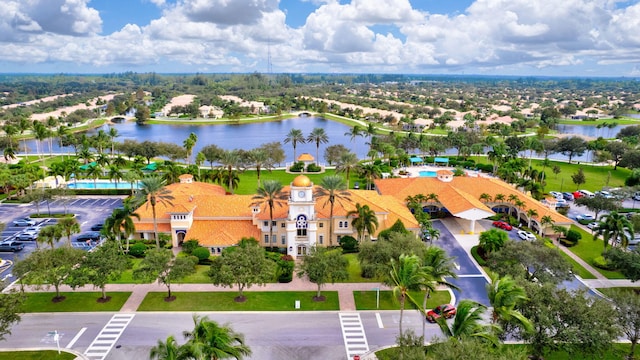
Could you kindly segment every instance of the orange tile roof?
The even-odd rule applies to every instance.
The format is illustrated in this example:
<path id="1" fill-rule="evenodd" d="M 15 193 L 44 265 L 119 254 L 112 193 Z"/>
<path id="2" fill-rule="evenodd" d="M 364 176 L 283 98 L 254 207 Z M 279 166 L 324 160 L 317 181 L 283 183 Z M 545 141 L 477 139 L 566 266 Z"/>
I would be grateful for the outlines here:
<path id="1" fill-rule="evenodd" d="M 154 231 L 154 226 L 153 222 L 135 222 L 135 226 L 136 232 L 143 232 Z M 169 232 L 171 231 L 170 224 L 168 223 L 158 223 L 157 226 L 159 232 Z"/>
<path id="2" fill-rule="evenodd" d="M 380 179 L 375 180 L 376 189 L 382 194 L 392 195 L 403 202 L 409 196 L 414 196 L 418 194 L 425 194 L 434 193 L 438 195 L 439 200 L 452 214 L 475 208 L 488 209 L 486 205 L 479 200 L 481 194 L 486 193 L 493 198 L 498 194 L 504 194 L 506 199 L 513 194 L 525 203 L 525 209 L 535 209 L 538 213 L 538 219 L 546 215 L 550 215 L 556 224 L 570 224 L 571 220 L 560 214 L 551 210 L 536 200 L 516 189 L 512 186 L 498 179 L 478 177 L 454 177 L 451 182 L 442 182 L 436 178 L 417 177 L 413 178 L 402 178 Z"/>
<path id="3" fill-rule="evenodd" d="M 212 220 L 209 221 L 194 221 L 191 227 L 187 232 L 185 236 L 185 240 L 193 239 L 197 239 L 202 246 L 212 247 L 213 246 L 229 246 L 237 244 L 243 237 L 253 237 L 260 241 L 260 230 L 249 220 L 239 220 L 235 221 L 223 220 L 216 221 Z"/>

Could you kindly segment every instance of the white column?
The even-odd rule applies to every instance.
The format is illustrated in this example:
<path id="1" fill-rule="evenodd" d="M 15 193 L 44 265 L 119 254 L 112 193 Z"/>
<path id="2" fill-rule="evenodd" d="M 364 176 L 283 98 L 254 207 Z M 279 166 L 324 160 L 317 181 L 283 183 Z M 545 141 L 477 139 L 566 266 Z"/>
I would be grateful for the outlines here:
<path id="1" fill-rule="evenodd" d="M 475 225 L 476 221 L 475 219 L 471 219 L 473 220 L 469 220 L 471 221 L 470 228 L 470 234 L 474 234 L 475 230 Z"/>

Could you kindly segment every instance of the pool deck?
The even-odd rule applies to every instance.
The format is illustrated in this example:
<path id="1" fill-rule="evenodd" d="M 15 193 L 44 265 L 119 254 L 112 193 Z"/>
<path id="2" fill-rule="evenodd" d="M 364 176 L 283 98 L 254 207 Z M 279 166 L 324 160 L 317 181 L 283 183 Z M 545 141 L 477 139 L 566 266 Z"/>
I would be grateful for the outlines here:
<path id="1" fill-rule="evenodd" d="M 420 171 L 431 171 L 435 172 L 439 170 L 447 170 L 454 171 L 455 167 L 445 166 L 421 165 L 419 166 L 412 166 L 395 169 L 393 173 L 396 177 L 407 178 L 420 177 Z M 485 174 L 479 171 L 473 170 L 469 170 L 465 169 L 466 177 L 492 177 L 488 174 Z M 400 171 L 405 171 L 407 175 L 400 175 Z"/>

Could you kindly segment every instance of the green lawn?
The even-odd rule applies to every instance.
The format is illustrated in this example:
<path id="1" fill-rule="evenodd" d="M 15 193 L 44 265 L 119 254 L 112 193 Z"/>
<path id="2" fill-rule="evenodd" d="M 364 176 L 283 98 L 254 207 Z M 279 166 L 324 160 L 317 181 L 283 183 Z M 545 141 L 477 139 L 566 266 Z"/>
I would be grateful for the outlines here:
<path id="1" fill-rule="evenodd" d="M 576 261 L 564 252 L 560 250 L 560 254 L 572 265 L 572 269 L 573 273 L 579 276 L 583 279 L 596 279 L 596 276 L 586 269 Z M 544 244 L 551 248 L 556 248 L 556 246 L 552 241 L 548 241 Z"/>
<path id="2" fill-rule="evenodd" d="M 601 256 L 604 249 L 604 244 L 602 240 L 593 241 L 593 235 L 577 226 L 573 225 L 570 228 L 577 231 L 582 235 L 582 239 L 575 246 L 568 248 L 571 251 L 589 264 L 592 264 L 594 258 Z M 593 267 L 608 279 L 625 279 L 625 277 L 620 273 L 616 271 L 610 271 Z"/>
<path id="3" fill-rule="evenodd" d="M 605 353 L 602 357 L 598 357 L 599 360 L 621 360 L 630 350 L 630 344 L 622 343 L 616 343 L 611 350 Z M 393 360 L 398 359 L 397 348 L 389 348 L 376 352 L 377 360 Z M 558 351 L 556 352 L 552 352 L 544 355 L 544 360 L 563 360 L 580 359 L 580 357 L 572 356 L 574 357 L 569 356 L 565 351 Z M 526 347 L 529 345 L 523 344 L 506 344 L 502 347 Z"/>
<path id="4" fill-rule="evenodd" d="M 339 281 L 344 283 L 367 282 L 380 282 L 380 279 L 375 279 L 363 278 L 361 275 L 361 269 L 357 258 L 358 254 L 356 253 L 349 254 L 344 254 L 343 257 L 347 259 L 349 263 L 348 268 L 349 277 L 344 281 Z"/>
<path id="5" fill-rule="evenodd" d="M 110 311 L 119 311 L 127 300 L 131 293 L 129 292 L 107 292 L 107 296 L 111 297 L 111 301 L 104 303 L 100 303 L 96 300 L 101 297 L 101 292 L 63 292 L 60 296 L 66 296 L 65 300 L 55 304 L 51 301 L 55 294 L 51 292 L 39 292 L 37 293 L 27 293 L 27 298 L 23 306 L 23 312 L 27 313 L 46 312 L 87 312 Z"/>
<path id="6" fill-rule="evenodd" d="M 139 264 L 142 260 L 142 259 L 141 259 L 134 258 L 130 259 L 130 265 L 131 267 L 123 272 L 119 280 L 112 281 L 109 283 L 118 284 L 138 284 L 145 283 L 142 281 L 133 279 L 133 269 L 135 269 Z"/>
<path id="7" fill-rule="evenodd" d="M 137 311 L 290 311 L 295 310 L 295 301 L 300 300 L 300 311 L 314 311 L 339 310 L 338 292 L 324 290 L 321 294 L 327 298 L 324 302 L 313 302 L 314 292 L 259 292 L 255 291 L 245 292 L 247 300 L 241 304 L 233 300 L 238 294 L 237 290 L 230 292 L 172 292 L 177 298 L 171 302 L 164 302 L 167 292 L 152 292 L 147 295 Z"/>
<path id="8" fill-rule="evenodd" d="M 186 283 L 184 284 L 191 283 L 211 283 L 210 278 L 206 275 L 210 267 L 209 265 L 196 265 L 196 272 L 192 275 L 188 276 L 181 280 L 175 283 Z"/>
<path id="9" fill-rule="evenodd" d="M 636 296 L 640 291 L 640 287 L 621 287 L 617 288 L 598 288 L 597 290 L 599 291 L 606 296 L 610 296 L 614 291 L 620 291 L 625 292 L 630 294 L 628 295 Z"/>
<path id="10" fill-rule="evenodd" d="M 255 169 L 244 171 L 240 176 L 240 180 L 238 184 L 238 188 L 233 192 L 236 194 L 252 195 L 256 193 L 257 185 L 257 173 Z M 301 174 L 299 173 L 288 173 L 283 170 L 266 171 L 262 170 L 261 173 L 261 181 L 268 180 L 278 180 L 284 185 L 290 184 L 294 178 Z M 320 184 L 321 179 L 326 176 L 335 174 L 335 169 L 327 169 L 324 173 L 317 174 L 309 173 L 304 174 L 315 184 Z M 352 187 L 355 181 L 361 181 L 355 173 L 356 172 L 350 172 L 350 186 Z M 311 154 L 315 157 L 315 153 Z"/>
<path id="11" fill-rule="evenodd" d="M 76 358 L 74 354 L 62 351 L 59 355 L 56 350 L 46 350 L 42 351 L 0 351 L 0 360 L 14 360 L 18 359 L 23 360 L 72 360 Z"/>
<path id="12" fill-rule="evenodd" d="M 379 307 L 376 307 L 376 303 L 377 291 L 373 290 L 371 291 L 354 291 L 354 297 L 356 305 L 356 310 L 398 310 L 400 309 L 398 301 L 393 298 L 392 291 L 380 291 Z M 438 305 L 449 303 L 451 302 L 451 297 L 449 291 L 437 291 L 432 293 L 427 303 L 427 308 L 430 309 Z M 411 296 L 420 304 L 422 304 L 424 292 L 412 291 Z M 405 309 L 415 309 L 416 307 L 409 303 L 405 303 Z"/>

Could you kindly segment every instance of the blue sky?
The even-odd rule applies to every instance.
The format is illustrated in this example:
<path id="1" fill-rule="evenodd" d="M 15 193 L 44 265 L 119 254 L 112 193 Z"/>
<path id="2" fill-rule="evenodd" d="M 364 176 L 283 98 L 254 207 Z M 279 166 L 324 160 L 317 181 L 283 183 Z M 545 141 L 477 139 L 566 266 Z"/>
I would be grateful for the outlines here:
<path id="1" fill-rule="evenodd" d="M 270 55 L 273 72 L 380 73 L 594 76 L 615 76 L 638 77 L 640 72 L 640 4 L 636 1 L 612 0 L 394 0 L 0 0 L 0 72 L 34 72 L 97 73 L 131 71 L 140 72 L 266 72 Z"/>

